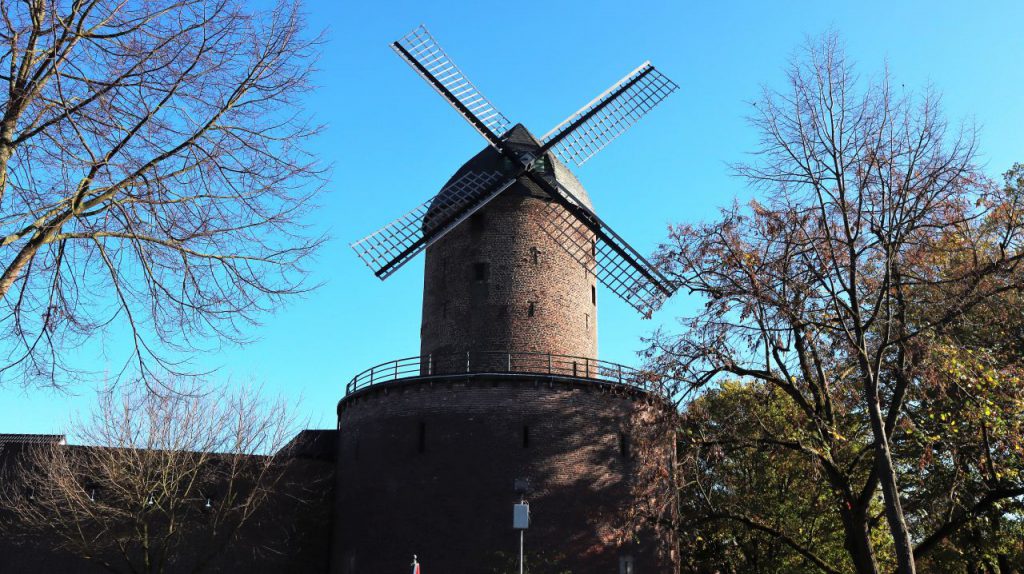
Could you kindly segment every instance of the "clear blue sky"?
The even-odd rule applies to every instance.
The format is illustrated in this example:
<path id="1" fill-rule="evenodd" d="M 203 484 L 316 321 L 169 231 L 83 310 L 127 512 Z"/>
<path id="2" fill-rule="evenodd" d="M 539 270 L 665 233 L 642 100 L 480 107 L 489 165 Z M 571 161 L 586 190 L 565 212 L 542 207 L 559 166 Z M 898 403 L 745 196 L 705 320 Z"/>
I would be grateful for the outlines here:
<path id="1" fill-rule="evenodd" d="M 328 30 L 316 93 L 309 98 L 310 109 L 328 129 L 314 150 L 334 166 L 328 193 L 312 224 L 333 237 L 312 267 L 314 277 L 326 286 L 270 318 L 252 333 L 258 342 L 201 359 L 202 364 L 221 366 L 218 376 L 226 384 L 260 382 L 267 391 L 302 400 L 300 409 L 312 426 L 333 427 L 335 407 L 350 376 L 376 363 L 417 354 L 422 282 L 422 257 L 382 284 L 351 252 L 347 245 L 429 198 L 460 164 L 484 145 L 482 140 L 387 47 L 389 42 L 424 22 L 465 72 L 505 115 L 540 135 L 647 58 L 682 88 L 577 173 L 602 217 L 639 250 L 648 254 L 663 236 L 668 222 L 713 219 L 718 207 L 750 195 L 726 164 L 744 159 L 757 137 L 744 120 L 762 85 L 782 86 L 785 63 L 807 36 L 838 29 L 863 74 L 876 74 L 887 61 L 895 80 L 915 89 L 930 83 L 943 93 L 946 113 L 952 119 L 973 119 L 982 128 L 981 153 L 992 177 L 1024 158 L 1024 4 L 1018 0 L 975 2 L 910 1 L 804 2 L 670 2 L 524 1 L 509 3 L 348 1 L 309 1 L 310 23 Z M 80 387 L 74 397 L 40 390 L 0 389 L 0 432 L 61 432 L 70 414 L 87 407 L 93 396 L 90 387 Z M 648 322 L 608 292 L 600 294 L 599 342 L 602 359 L 634 364 L 641 337 L 695 303 L 682 292 Z"/>

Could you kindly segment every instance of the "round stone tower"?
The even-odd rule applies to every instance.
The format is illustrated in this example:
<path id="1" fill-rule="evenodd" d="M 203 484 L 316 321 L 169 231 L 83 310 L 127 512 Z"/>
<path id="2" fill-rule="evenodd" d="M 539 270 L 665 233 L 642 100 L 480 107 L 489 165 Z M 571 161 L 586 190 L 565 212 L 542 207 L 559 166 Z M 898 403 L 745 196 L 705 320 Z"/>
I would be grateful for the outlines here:
<path id="1" fill-rule="evenodd" d="M 673 571 L 673 557 L 650 531 L 624 530 L 623 517 L 641 504 L 636 488 L 640 475 L 653 476 L 639 467 L 637 421 L 652 420 L 671 406 L 649 387 L 650 379 L 638 371 L 597 359 L 597 315 L 593 236 L 581 226 L 559 239 L 576 248 L 574 258 L 541 227 L 563 209 L 535 185 L 520 179 L 426 250 L 420 356 L 374 366 L 353 378 L 338 406 L 338 455 L 331 571 L 337 574 L 376 574 L 401 571 L 417 555 L 427 573 L 462 574 L 514 571 L 520 536 L 512 527 L 512 505 L 524 499 L 531 505 L 531 525 L 525 535 L 526 557 L 534 572 L 653 574 Z M 588 195 L 565 166 L 547 153 L 532 168 L 553 183 L 557 182 L 590 208 Z M 509 173 L 514 164 L 489 147 L 475 156 L 452 177 L 453 181 L 468 171 Z M 540 144 L 520 125 L 505 134 L 506 150 L 535 157 Z M 430 227 L 438 209 L 428 211 L 423 225 Z"/>
<path id="2" fill-rule="evenodd" d="M 421 338 L 421 355 L 438 357 L 438 369 L 444 369 L 445 357 L 461 356 L 468 352 L 548 353 L 566 357 L 597 358 L 597 303 L 593 251 L 585 248 L 586 267 L 541 229 L 550 209 L 564 209 L 550 204 L 553 200 L 524 177 L 426 250 Z M 591 210 L 589 196 L 572 173 L 549 152 L 537 160 L 535 167 L 550 183 L 560 183 Z M 489 146 L 459 169 L 448 184 L 470 171 L 485 172 L 510 170 L 510 162 Z M 528 153 L 534 156 L 541 145 L 519 124 L 506 133 L 505 145 L 517 155 Z M 587 231 L 574 231 L 576 244 L 591 246 L 595 238 Z M 446 201 L 442 196 L 434 203 Z"/>

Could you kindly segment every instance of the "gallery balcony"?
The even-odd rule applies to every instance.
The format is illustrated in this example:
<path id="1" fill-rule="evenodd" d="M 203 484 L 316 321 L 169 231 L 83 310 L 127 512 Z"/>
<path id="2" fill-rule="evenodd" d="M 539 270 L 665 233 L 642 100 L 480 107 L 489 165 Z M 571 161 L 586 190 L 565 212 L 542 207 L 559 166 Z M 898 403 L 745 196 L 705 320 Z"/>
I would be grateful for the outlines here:
<path id="1" fill-rule="evenodd" d="M 346 386 L 346 397 L 373 388 L 427 379 L 446 380 L 469 377 L 476 379 L 486 375 L 497 375 L 506 380 L 512 376 L 536 380 L 540 378 L 571 381 L 644 392 L 665 397 L 668 384 L 665 378 L 652 372 L 592 358 L 533 352 L 473 351 L 461 353 L 424 355 L 397 359 L 376 365 L 354 376 Z"/>

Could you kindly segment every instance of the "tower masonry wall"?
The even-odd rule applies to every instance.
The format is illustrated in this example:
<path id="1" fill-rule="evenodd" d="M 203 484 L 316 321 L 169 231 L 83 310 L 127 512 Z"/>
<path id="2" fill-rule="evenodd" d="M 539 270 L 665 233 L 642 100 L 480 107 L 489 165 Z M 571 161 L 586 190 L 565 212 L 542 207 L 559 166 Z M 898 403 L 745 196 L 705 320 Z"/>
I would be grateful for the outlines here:
<path id="1" fill-rule="evenodd" d="M 510 351 L 514 353 L 542 353 L 597 358 L 597 305 L 592 253 L 586 253 L 589 262 L 584 266 L 542 230 L 541 225 L 550 200 L 533 194 L 523 183 L 517 183 L 426 250 L 421 343 L 421 354 L 441 357 L 479 351 Z M 593 237 L 589 231 L 581 231 L 575 236 L 580 245 L 592 245 Z M 437 372 L 445 372 L 444 364 L 439 362 Z"/>
<path id="2" fill-rule="evenodd" d="M 490 572 L 513 566 L 520 538 L 512 526 L 512 505 L 524 497 L 531 507 L 531 524 L 525 535 L 526 555 L 538 568 L 544 561 L 570 572 L 620 572 L 620 563 L 628 559 L 637 573 L 668 572 L 671 568 L 652 534 L 641 531 L 633 542 L 619 544 L 624 511 L 638 504 L 633 486 L 640 475 L 632 449 L 634 420 L 662 404 L 640 390 L 611 387 L 568 377 L 540 377 L 490 374 L 420 378 L 372 388 L 350 396 L 340 403 L 334 556 L 332 572 L 354 574 L 401 571 L 416 553 L 426 570 L 450 574 Z"/>

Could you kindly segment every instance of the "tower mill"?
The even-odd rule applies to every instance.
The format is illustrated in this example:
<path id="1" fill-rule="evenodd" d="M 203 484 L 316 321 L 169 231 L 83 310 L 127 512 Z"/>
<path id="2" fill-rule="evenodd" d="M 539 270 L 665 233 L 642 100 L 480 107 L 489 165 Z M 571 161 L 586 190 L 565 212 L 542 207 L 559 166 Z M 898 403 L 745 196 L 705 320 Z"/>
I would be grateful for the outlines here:
<path id="1" fill-rule="evenodd" d="M 487 146 L 459 168 L 433 198 L 351 246 L 378 278 L 385 279 L 425 250 L 420 355 L 372 367 L 352 379 L 338 407 L 339 445 L 332 571 L 347 574 L 399 571 L 416 553 L 425 570 L 451 574 L 489 572 L 507 562 L 519 548 L 511 522 L 511 505 L 523 499 L 531 503 L 533 522 L 526 534 L 527 560 L 557 564 L 561 571 L 642 573 L 670 571 L 673 544 L 645 530 L 623 538 L 619 519 L 636 501 L 637 462 L 631 451 L 638 423 L 666 405 L 653 378 L 639 370 L 599 360 L 597 347 L 598 283 L 648 318 L 677 287 L 596 215 L 591 199 L 567 164 L 582 165 L 678 88 L 647 61 L 539 138 L 506 118 L 475 87 L 422 25 L 391 45 L 393 49 L 485 139 Z"/>

